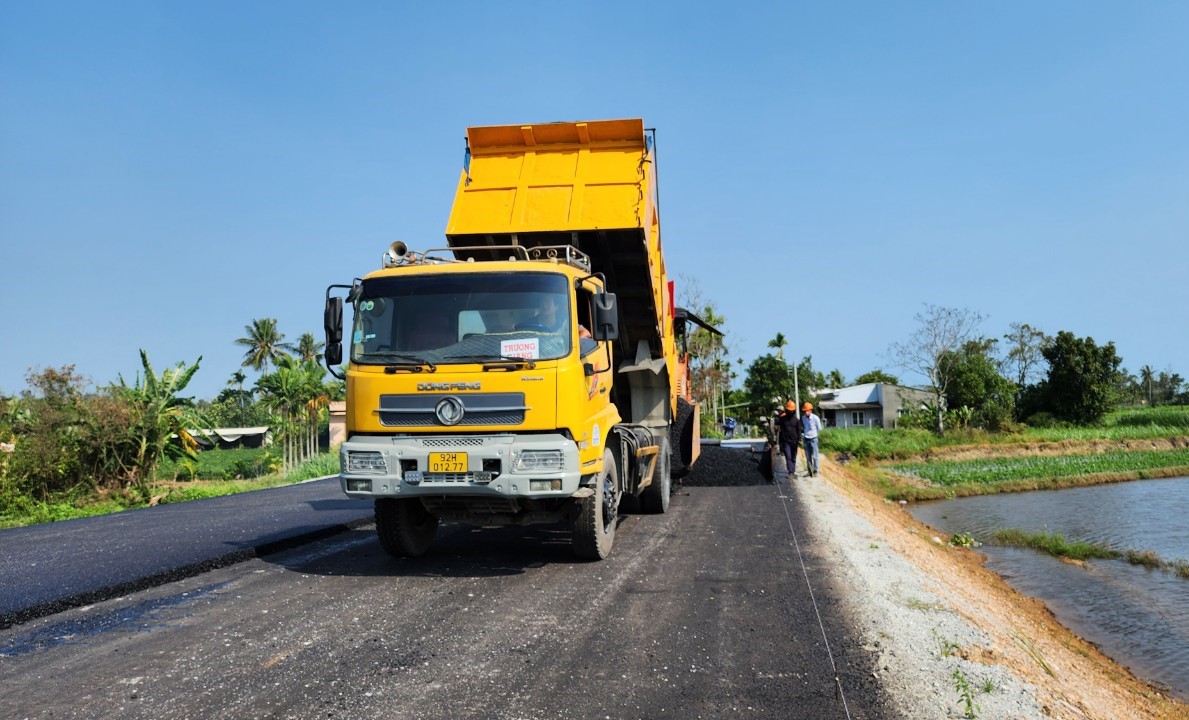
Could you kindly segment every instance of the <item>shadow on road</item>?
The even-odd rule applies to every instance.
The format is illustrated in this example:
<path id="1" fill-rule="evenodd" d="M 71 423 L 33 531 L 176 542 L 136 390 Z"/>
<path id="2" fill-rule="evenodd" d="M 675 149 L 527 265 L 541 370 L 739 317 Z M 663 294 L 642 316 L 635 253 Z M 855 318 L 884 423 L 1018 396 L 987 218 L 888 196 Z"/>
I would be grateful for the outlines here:
<path id="1" fill-rule="evenodd" d="M 565 525 L 516 527 L 479 527 L 457 524 L 445 524 L 439 527 L 437 538 L 427 554 L 420 558 L 396 558 L 388 555 L 381 547 L 372 526 L 361 527 L 336 536 L 330 543 L 262 557 L 262 561 L 281 566 L 296 572 L 320 575 L 371 577 L 431 577 L 476 578 L 516 575 L 549 565 L 574 565 L 588 562 L 574 556 L 571 546 L 571 532 Z M 631 520 L 626 518 L 620 521 L 620 533 Z"/>

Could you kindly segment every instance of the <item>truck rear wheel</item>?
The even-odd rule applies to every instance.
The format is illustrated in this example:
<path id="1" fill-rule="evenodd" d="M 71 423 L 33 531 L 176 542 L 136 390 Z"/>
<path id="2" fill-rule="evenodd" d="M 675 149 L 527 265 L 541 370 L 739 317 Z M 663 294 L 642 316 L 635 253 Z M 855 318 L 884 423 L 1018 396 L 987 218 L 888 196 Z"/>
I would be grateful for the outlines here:
<path id="1" fill-rule="evenodd" d="M 603 470 L 596 479 L 593 495 L 579 499 L 580 509 L 573 526 L 572 547 L 577 556 L 585 559 L 596 560 L 605 559 L 610 553 L 614 540 L 617 518 L 618 503 L 617 499 L 618 475 L 613 453 L 607 449 L 603 459 Z"/>
<path id="2" fill-rule="evenodd" d="M 438 525 L 437 517 L 428 512 L 418 498 L 378 498 L 375 503 L 375 518 L 378 538 L 383 549 L 389 554 L 395 557 L 420 557 L 428 550 L 435 536 Z"/>
<path id="3" fill-rule="evenodd" d="M 694 423 L 695 407 L 682 398 L 677 398 L 677 411 L 670 428 L 670 444 L 671 476 L 674 480 L 682 478 L 689 474 L 691 461 L 693 457 Z"/>
<path id="4" fill-rule="evenodd" d="M 668 438 L 662 437 L 660 449 L 657 455 L 657 466 L 654 472 L 652 481 L 643 491 L 641 495 L 641 504 L 646 512 L 660 514 L 666 513 L 670 505 L 671 489 L 671 469 L 670 444 Z"/>

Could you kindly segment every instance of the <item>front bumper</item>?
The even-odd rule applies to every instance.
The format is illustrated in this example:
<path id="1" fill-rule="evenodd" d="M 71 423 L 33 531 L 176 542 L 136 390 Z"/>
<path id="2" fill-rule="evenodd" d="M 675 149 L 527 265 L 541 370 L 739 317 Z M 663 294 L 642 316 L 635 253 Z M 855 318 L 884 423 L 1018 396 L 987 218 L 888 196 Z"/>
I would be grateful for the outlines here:
<path id="1" fill-rule="evenodd" d="M 515 498 L 562 498 L 572 496 L 579 488 L 580 478 L 578 450 L 575 442 L 559 434 L 531 435 L 385 436 L 354 436 L 341 446 L 341 486 L 345 494 L 354 498 L 448 496 Z M 457 472 L 429 472 L 430 453 L 466 453 L 466 470 Z M 560 468 L 517 468 L 517 460 L 526 453 L 561 453 Z M 368 458 L 368 463 L 352 462 L 352 452 Z"/>

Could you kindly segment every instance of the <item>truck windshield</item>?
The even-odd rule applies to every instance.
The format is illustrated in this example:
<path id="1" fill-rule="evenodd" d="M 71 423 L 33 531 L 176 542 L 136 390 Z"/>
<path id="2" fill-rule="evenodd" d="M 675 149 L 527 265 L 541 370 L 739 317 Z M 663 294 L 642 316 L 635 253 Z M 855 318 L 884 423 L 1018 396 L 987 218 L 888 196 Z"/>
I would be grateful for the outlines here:
<path id="1" fill-rule="evenodd" d="M 573 341 L 569 286 L 565 275 L 527 272 L 514 274 L 484 274 L 412 275 L 364 280 L 360 298 L 356 303 L 350 356 L 355 363 L 384 365 L 474 363 L 519 358 L 533 360 L 557 359 L 569 354 Z"/>

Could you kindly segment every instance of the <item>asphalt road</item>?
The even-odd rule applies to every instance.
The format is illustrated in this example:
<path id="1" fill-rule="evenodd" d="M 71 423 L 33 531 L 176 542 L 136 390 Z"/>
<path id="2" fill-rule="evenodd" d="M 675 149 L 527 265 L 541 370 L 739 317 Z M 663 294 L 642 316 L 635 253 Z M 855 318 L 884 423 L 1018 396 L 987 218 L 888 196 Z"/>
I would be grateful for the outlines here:
<path id="1" fill-rule="evenodd" d="M 72 607 L 87 604 L 195 574 L 333 534 L 372 518 L 372 503 L 349 499 L 341 493 L 338 477 L 240 494 L 0 531 L 0 628 Z"/>
<path id="2" fill-rule="evenodd" d="M 477 529 L 444 525 L 432 553 L 415 562 L 385 556 L 369 526 L 87 606 L 32 620 L 0 631 L 0 717 L 59 718 L 723 718 L 892 718 L 871 671 L 870 658 L 849 631 L 829 569 L 821 563 L 792 496 L 781 485 L 722 482 L 724 464 L 750 471 L 735 451 L 721 450 L 679 491 L 665 516 L 632 515 L 623 519 L 611 558 L 594 564 L 573 559 L 567 532 L 554 528 Z"/>

